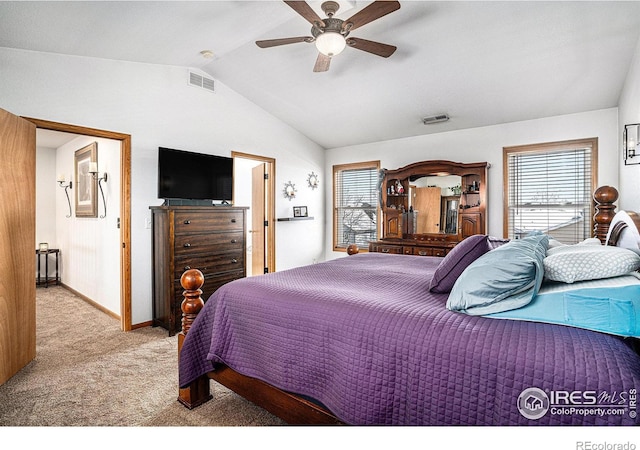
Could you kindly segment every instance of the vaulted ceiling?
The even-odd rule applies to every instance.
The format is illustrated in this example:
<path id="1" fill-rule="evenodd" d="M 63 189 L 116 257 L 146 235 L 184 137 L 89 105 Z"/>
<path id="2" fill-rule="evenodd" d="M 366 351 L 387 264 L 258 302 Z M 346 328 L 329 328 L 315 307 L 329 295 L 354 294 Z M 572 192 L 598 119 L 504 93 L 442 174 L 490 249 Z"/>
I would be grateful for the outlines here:
<path id="1" fill-rule="evenodd" d="M 401 1 L 401 9 L 352 31 L 352 36 L 397 46 L 397 51 L 387 59 L 349 47 L 332 59 L 329 72 L 312 72 L 318 54 L 314 44 L 304 42 L 263 49 L 254 44 L 258 40 L 311 35 L 311 24 L 283 1 L 279 1 L 129 2 L 92 1 L 52 2 L 0 2 L 0 47 L 195 68 L 220 81 L 327 149 L 350 145 L 606 108 L 616 106 L 640 36 L 640 1 L 553 1 L 461 2 Z M 335 17 L 346 19 L 372 2 L 342 2 Z M 423 117 L 446 113 L 450 121 L 424 126 Z M 319 16 L 325 18 L 318 2 L 308 2 Z M 204 49 L 214 53 L 208 60 L 200 54 Z"/>

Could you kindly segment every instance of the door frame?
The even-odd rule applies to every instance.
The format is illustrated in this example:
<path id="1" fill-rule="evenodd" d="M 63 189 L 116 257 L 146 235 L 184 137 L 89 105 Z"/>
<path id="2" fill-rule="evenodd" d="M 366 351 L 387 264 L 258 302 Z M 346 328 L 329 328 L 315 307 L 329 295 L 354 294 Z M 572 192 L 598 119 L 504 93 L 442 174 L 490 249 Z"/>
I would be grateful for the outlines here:
<path id="1" fill-rule="evenodd" d="M 131 136 L 123 133 L 97 129 L 22 116 L 22 118 L 35 124 L 37 128 L 49 130 L 110 139 L 120 141 L 120 176 L 121 180 L 120 199 L 120 227 L 121 247 L 120 270 L 121 283 L 120 302 L 120 319 L 122 331 L 132 331 L 131 282 Z"/>
<path id="2" fill-rule="evenodd" d="M 267 210 L 267 218 L 268 226 L 265 234 L 267 238 L 266 255 L 266 260 L 268 272 L 276 272 L 275 243 L 275 227 L 276 223 L 275 216 L 275 192 L 276 162 L 275 158 L 267 157 L 240 152 L 232 151 L 231 154 L 232 158 L 237 158 L 254 160 L 266 163 L 267 178 L 266 189 L 266 193 L 268 205 Z"/>

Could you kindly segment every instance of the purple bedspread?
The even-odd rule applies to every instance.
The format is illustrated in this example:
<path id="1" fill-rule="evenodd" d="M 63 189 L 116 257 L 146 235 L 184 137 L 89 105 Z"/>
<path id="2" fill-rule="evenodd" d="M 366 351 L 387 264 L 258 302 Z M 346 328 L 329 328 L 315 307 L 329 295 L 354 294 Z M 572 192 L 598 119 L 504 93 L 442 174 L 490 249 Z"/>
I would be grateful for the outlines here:
<path id="1" fill-rule="evenodd" d="M 622 338 L 565 326 L 468 316 L 445 309 L 447 294 L 432 294 L 428 289 L 431 276 L 441 258 L 372 254 L 360 254 L 318 264 L 232 282 L 219 289 L 208 301 L 187 335 L 180 357 L 180 387 L 212 369 L 212 363 L 221 362 L 243 374 L 265 381 L 282 389 L 315 398 L 347 424 L 447 425 L 456 424 L 483 425 L 638 424 L 630 398 L 640 386 L 640 358 Z"/>

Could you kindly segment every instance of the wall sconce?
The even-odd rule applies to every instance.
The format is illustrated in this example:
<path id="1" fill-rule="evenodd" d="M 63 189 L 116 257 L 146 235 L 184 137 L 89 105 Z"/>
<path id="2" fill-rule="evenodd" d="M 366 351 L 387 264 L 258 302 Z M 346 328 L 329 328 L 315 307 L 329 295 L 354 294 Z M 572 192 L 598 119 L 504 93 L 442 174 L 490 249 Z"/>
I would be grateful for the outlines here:
<path id="1" fill-rule="evenodd" d="M 623 141 L 623 150 L 625 165 L 631 165 L 640 164 L 640 124 L 629 124 L 624 126 Z"/>
<path id="2" fill-rule="evenodd" d="M 94 180 L 97 180 L 100 191 L 102 197 L 104 209 L 104 214 L 99 216 L 101 218 L 106 218 L 106 203 L 102 186 L 101 185 L 102 181 L 106 182 L 108 177 L 107 178 L 107 173 L 103 173 L 102 177 L 99 176 L 98 171 L 97 162 L 90 162 L 89 167 L 89 172 L 92 176 Z"/>
<path id="3" fill-rule="evenodd" d="M 70 180 L 68 184 L 65 184 L 65 176 L 61 174 L 59 174 L 57 178 L 57 183 L 58 181 L 59 186 L 65 189 L 65 193 L 68 201 L 69 210 L 69 214 L 65 216 L 70 219 L 72 213 L 69 195 L 68 193 L 68 189 L 72 189 L 72 180 L 71 182 Z"/>

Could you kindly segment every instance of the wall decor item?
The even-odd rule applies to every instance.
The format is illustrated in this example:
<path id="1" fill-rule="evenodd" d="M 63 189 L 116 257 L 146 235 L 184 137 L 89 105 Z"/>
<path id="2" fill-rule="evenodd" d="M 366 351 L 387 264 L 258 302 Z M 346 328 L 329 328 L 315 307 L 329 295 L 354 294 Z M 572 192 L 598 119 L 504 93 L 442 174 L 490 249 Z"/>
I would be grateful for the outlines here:
<path id="1" fill-rule="evenodd" d="M 283 191 L 284 197 L 289 199 L 291 201 L 295 196 L 297 191 L 294 184 L 290 181 L 289 181 L 285 183 Z"/>
<path id="2" fill-rule="evenodd" d="M 90 164 L 89 173 L 93 179 L 98 181 L 98 184 L 103 202 L 104 208 L 104 214 L 99 216 L 104 219 L 106 216 L 106 202 L 101 182 L 102 184 L 103 180 L 106 184 L 108 177 L 106 172 L 101 176 L 99 175 L 97 163 L 92 161 Z"/>
<path id="3" fill-rule="evenodd" d="M 313 172 L 311 172 L 308 176 L 307 180 L 309 188 L 315 189 L 317 188 L 319 184 L 319 180 L 318 175 Z"/>
<path id="4" fill-rule="evenodd" d="M 71 217 L 72 213 L 71 205 L 69 196 L 68 189 L 72 189 L 73 183 L 72 181 L 68 181 L 70 182 L 66 184 L 65 183 L 66 180 L 64 175 L 63 174 L 59 174 L 57 178 L 57 183 L 58 183 L 60 187 L 64 188 L 66 197 L 68 202 L 69 214 L 66 215 L 67 219 Z"/>
<path id="5" fill-rule="evenodd" d="M 80 149 L 75 152 L 75 176 L 77 188 L 76 189 L 75 201 L 76 217 L 97 217 L 97 201 L 96 197 L 97 187 L 97 180 L 92 176 L 91 171 L 92 163 L 97 164 L 97 141 Z"/>
<path id="6" fill-rule="evenodd" d="M 308 217 L 308 213 L 307 208 L 306 206 L 296 206 L 298 207 L 293 207 L 293 213 L 294 217 Z"/>
<path id="7" fill-rule="evenodd" d="M 47 252 L 49 248 L 48 245 L 48 243 L 40 243 L 39 246 L 39 251 L 42 252 Z"/>
<path id="8" fill-rule="evenodd" d="M 635 165 L 640 164 L 640 124 L 628 124 L 624 126 L 623 139 L 623 152 L 625 165 Z"/>

